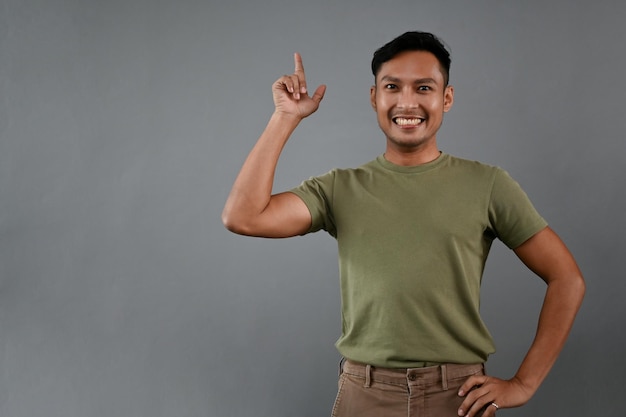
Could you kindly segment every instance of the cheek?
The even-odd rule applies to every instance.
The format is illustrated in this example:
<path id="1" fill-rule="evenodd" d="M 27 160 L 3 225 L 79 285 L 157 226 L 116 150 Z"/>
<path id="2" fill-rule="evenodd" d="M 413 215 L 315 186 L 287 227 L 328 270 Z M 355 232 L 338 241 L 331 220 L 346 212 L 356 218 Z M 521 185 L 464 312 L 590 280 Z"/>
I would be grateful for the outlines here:
<path id="1" fill-rule="evenodd" d="M 377 115 L 380 118 L 383 114 L 384 116 L 385 112 L 386 106 L 383 100 L 379 99 L 376 99 L 372 104 L 373 109 L 376 111 Z"/>
<path id="2" fill-rule="evenodd" d="M 379 97 L 376 101 L 376 108 L 378 112 L 382 114 L 388 112 L 388 111 L 392 104 L 388 98 L 384 97 Z"/>
<path id="3" fill-rule="evenodd" d="M 376 112 L 376 117 L 378 124 L 382 126 L 383 125 L 387 123 L 387 118 L 385 113 L 381 111 L 380 112 L 380 107 Z"/>
<path id="4" fill-rule="evenodd" d="M 443 111 L 446 111 L 445 103 L 444 103 L 443 99 L 433 100 L 428 107 L 430 111 L 435 113 L 439 113 Z"/>

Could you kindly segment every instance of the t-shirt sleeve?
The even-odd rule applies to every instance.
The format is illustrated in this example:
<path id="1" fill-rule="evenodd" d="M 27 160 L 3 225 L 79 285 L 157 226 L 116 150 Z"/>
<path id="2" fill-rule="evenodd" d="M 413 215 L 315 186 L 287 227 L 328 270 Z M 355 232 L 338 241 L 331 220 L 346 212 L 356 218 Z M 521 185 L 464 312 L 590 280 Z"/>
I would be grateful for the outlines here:
<path id="1" fill-rule="evenodd" d="M 495 175 L 489 206 L 490 221 L 495 235 L 508 247 L 512 249 L 516 248 L 538 232 L 547 226 L 547 223 L 535 208 L 527 195 L 518 183 L 505 171 L 497 168 Z"/>
<path id="2" fill-rule="evenodd" d="M 315 232 L 323 229 L 336 238 L 336 228 L 332 212 L 332 206 L 334 186 L 335 171 L 331 171 L 326 174 L 303 181 L 300 185 L 288 191 L 295 194 L 303 200 L 310 212 L 312 220 L 311 226 L 307 233 Z"/>

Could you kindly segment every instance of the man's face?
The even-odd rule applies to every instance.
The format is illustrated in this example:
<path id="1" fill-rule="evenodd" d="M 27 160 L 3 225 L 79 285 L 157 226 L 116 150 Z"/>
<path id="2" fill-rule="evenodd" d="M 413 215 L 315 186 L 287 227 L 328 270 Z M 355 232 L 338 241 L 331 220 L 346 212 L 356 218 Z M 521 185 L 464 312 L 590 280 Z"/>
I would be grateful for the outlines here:
<path id="1" fill-rule="evenodd" d="M 453 87 L 444 85 L 444 77 L 438 60 L 432 53 L 424 51 L 407 51 L 397 55 L 382 65 L 376 77 L 376 85 L 371 88 L 371 104 L 376 112 L 379 125 L 387 137 L 387 147 L 392 146 L 399 150 L 406 151 L 421 149 L 436 145 L 436 134 L 443 120 L 443 113 L 448 111 L 451 107 L 453 102 Z"/>

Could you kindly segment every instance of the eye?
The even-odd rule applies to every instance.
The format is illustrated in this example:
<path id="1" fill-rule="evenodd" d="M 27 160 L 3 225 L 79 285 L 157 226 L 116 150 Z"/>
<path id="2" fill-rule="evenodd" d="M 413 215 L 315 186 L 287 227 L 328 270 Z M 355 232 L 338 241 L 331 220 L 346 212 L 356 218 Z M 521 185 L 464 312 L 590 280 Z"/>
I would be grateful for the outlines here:
<path id="1" fill-rule="evenodd" d="M 385 84 L 384 87 L 386 89 L 393 90 L 391 89 L 396 89 L 397 87 L 397 85 L 392 83 L 387 83 L 389 84 Z"/>
<path id="2" fill-rule="evenodd" d="M 431 89 L 431 87 L 429 86 L 423 85 L 418 87 L 418 91 L 430 91 Z"/>

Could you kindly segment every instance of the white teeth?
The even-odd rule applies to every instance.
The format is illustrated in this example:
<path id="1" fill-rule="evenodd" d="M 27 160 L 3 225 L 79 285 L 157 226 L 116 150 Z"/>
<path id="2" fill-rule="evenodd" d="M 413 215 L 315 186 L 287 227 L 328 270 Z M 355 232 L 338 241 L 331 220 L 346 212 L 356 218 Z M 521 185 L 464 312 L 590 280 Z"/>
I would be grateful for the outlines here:
<path id="1" fill-rule="evenodd" d="M 401 126 L 416 126 L 423 122 L 424 119 L 420 118 L 406 118 L 398 117 L 394 119 L 395 123 Z"/>

